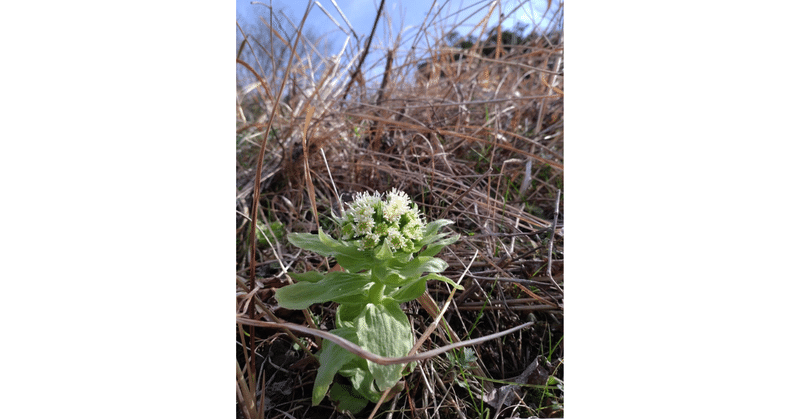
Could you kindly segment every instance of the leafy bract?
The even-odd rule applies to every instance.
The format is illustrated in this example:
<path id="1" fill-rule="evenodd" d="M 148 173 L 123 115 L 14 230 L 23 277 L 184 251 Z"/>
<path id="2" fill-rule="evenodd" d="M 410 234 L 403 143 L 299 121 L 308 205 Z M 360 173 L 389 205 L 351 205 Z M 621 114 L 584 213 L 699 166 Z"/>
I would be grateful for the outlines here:
<path id="1" fill-rule="evenodd" d="M 423 238 L 427 238 L 438 233 L 441 228 L 447 225 L 454 224 L 454 222 L 450 220 L 444 219 L 440 219 L 427 224 L 423 233 Z"/>
<path id="2" fill-rule="evenodd" d="M 406 356 L 413 346 L 413 337 L 408 319 L 396 303 L 391 302 L 387 304 L 367 304 L 364 310 L 355 320 L 355 327 L 360 345 L 365 349 L 375 354 L 387 357 L 401 357 Z M 389 365 L 380 365 L 367 360 L 367 367 L 374 377 L 378 390 L 382 391 L 393 386 L 402 376 L 403 364 Z"/>
<path id="3" fill-rule="evenodd" d="M 438 274 L 433 273 L 420 278 L 415 281 L 408 284 L 395 290 L 389 294 L 389 298 L 398 303 L 401 303 L 413 300 L 417 298 L 425 292 L 426 286 L 426 282 L 429 280 L 440 280 L 448 283 L 456 288 L 456 289 L 463 290 L 464 288 L 448 278 Z"/>
<path id="4" fill-rule="evenodd" d="M 425 272 L 429 272 L 436 273 L 444 271 L 447 267 L 447 263 L 441 259 L 429 256 L 420 256 L 405 264 L 398 267 L 397 271 L 400 276 L 409 279 L 415 279 Z"/>
<path id="5" fill-rule="evenodd" d="M 325 244 L 324 245 L 320 239 L 320 235 L 315 235 L 308 233 L 290 233 L 287 238 L 290 243 L 302 249 L 314 251 L 314 252 L 324 256 L 330 256 L 336 251 Z"/>
<path id="6" fill-rule="evenodd" d="M 442 281 L 447 283 L 455 288 L 455 289 L 460 290 L 464 290 L 464 287 L 458 284 L 449 278 L 436 274 L 430 274 L 429 276 L 428 274 L 429 279 L 433 280 L 433 279 Z"/>
<path id="7" fill-rule="evenodd" d="M 418 279 L 397 289 L 388 295 L 389 297 L 397 303 L 401 303 L 413 300 L 415 299 L 424 293 L 426 288 L 426 282 L 427 276 Z"/>
<path id="8" fill-rule="evenodd" d="M 344 297 L 360 294 L 365 294 L 368 290 L 371 282 L 369 274 L 355 274 L 347 272 L 328 272 L 323 279 L 317 282 L 301 282 L 278 289 L 275 294 L 275 298 L 282 307 L 292 309 L 304 309 L 313 304 L 331 301 L 336 301 Z"/>
<path id="9" fill-rule="evenodd" d="M 308 233 L 293 233 L 288 235 L 288 240 L 294 245 L 302 249 L 310 250 L 323 256 L 332 256 L 336 257 L 338 263 L 345 269 L 351 272 L 358 272 L 370 268 L 373 262 L 371 256 L 371 252 L 359 250 L 357 247 L 344 244 L 335 240 L 321 230 L 316 235 Z"/>
<path id="10" fill-rule="evenodd" d="M 420 256 L 434 256 L 440 252 L 444 247 L 457 241 L 460 237 L 460 235 L 455 235 L 443 239 L 438 241 L 432 242 L 427 245 L 426 249 L 419 253 Z M 443 234 L 436 236 L 447 236 Z"/>
<path id="11" fill-rule="evenodd" d="M 389 260 L 392 258 L 393 254 L 389 246 L 388 241 L 384 241 L 383 245 L 380 248 L 376 253 L 375 251 L 375 258 L 382 261 Z"/>
<path id="12" fill-rule="evenodd" d="M 343 366 L 358 357 L 342 347 L 334 344 L 327 340 L 322 343 L 322 351 L 320 357 L 320 367 L 317 373 L 312 394 L 312 404 L 316 406 L 320 403 L 332 382 L 335 375 Z M 354 330 L 347 328 L 341 328 L 330 331 L 331 333 L 357 344 L 357 338 Z"/>
<path id="13" fill-rule="evenodd" d="M 354 414 L 357 414 L 367 406 L 368 401 L 362 397 L 356 392 L 353 391 L 353 389 L 339 383 L 334 383 L 331 388 L 330 395 L 331 399 L 337 404 L 337 410 L 340 412 L 348 411 Z"/>
<path id="14" fill-rule="evenodd" d="M 372 402 L 376 402 L 380 399 L 381 395 L 377 390 L 373 376 L 367 366 L 367 361 L 362 358 L 357 358 L 345 365 L 339 372 L 339 374 L 350 379 L 353 386 L 358 392 Z"/>
<path id="15" fill-rule="evenodd" d="M 288 274 L 293 280 L 303 282 L 309 282 L 314 283 L 318 282 L 323 279 L 324 275 L 322 273 L 315 271 L 310 271 L 303 273 L 290 273 Z"/>
<path id="16" fill-rule="evenodd" d="M 335 315 L 337 328 L 348 327 L 354 327 L 355 320 L 364 309 L 366 303 L 362 301 L 359 303 L 342 303 L 338 308 Z"/>

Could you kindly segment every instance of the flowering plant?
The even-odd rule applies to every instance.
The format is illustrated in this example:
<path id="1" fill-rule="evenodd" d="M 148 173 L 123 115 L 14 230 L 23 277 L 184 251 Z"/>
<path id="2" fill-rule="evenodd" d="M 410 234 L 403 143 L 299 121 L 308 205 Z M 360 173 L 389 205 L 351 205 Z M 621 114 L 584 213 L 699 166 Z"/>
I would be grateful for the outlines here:
<path id="1" fill-rule="evenodd" d="M 453 223 L 446 219 L 426 224 L 417 207 L 404 192 L 392 189 L 383 201 L 380 194 L 359 193 L 342 216 L 334 218 L 341 230 L 341 239 L 335 240 L 320 229 L 318 234 L 292 233 L 287 238 L 296 246 L 326 256 L 334 256 L 344 271 L 332 271 L 325 274 L 314 271 L 290 275 L 297 283 L 278 289 L 275 298 L 283 308 L 304 309 L 313 304 L 331 301 L 339 303 L 335 317 L 336 328 L 331 333 L 348 340 L 375 354 L 387 357 L 407 356 L 413 345 L 413 334 L 408 320 L 399 305 L 423 295 L 428 280 L 440 280 L 462 289 L 451 280 L 438 274 L 447 268 L 447 262 L 435 257 L 446 245 L 454 243 L 460 237 L 438 232 L 442 227 Z M 353 388 L 363 399 L 335 384 L 331 392 L 331 399 L 358 399 L 352 411 L 361 410 L 370 401 L 377 402 L 382 392 L 394 386 L 413 366 L 406 370 L 403 365 L 380 365 L 362 358 L 326 340 L 318 354 L 320 363 L 312 395 L 313 405 L 319 404 L 330 386 L 337 372 L 351 381 Z"/>

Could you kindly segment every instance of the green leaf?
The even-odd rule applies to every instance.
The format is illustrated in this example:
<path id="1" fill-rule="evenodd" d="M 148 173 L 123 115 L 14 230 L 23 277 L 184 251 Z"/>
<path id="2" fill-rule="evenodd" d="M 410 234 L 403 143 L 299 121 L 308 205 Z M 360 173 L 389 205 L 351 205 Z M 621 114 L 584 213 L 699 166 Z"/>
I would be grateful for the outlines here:
<path id="1" fill-rule="evenodd" d="M 361 251 L 354 246 L 350 246 L 337 241 L 332 238 L 320 229 L 316 235 L 308 233 L 293 233 L 288 236 L 288 240 L 294 245 L 305 250 L 310 250 L 323 256 L 335 256 L 339 264 L 345 269 L 351 272 L 359 272 L 366 269 L 369 269 L 373 262 L 371 252 Z"/>
<path id="2" fill-rule="evenodd" d="M 338 242 L 328 235 L 322 230 L 320 230 L 322 229 L 318 230 L 318 235 L 317 235 L 321 243 L 332 248 L 336 248 L 342 245 Z"/>
<path id="3" fill-rule="evenodd" d="M 431 274 L 427 275 L 396 290 L 389 294 L 389 298 L 390 298 L 397 303 L 401 303 L 413 300 L 417 298 L 425 292 L 427 280 L 439 280 L 448 283 L 457 289 L 461 290 L 465 289 L 448 278 L 432 272 Z"/>
<path id="4" fill-rule="evenodd" d="M 430 274 L 425 277 L 429 280 L 439 280 L 447 283 L 454 287 L 455 289 L 460 290 L 464 290 L 463 286 L 459 285 L 451 279 L 441 275 L 435 274 Z"/>
<path id="5" fill-rule="evenodd" d="M 371 276 L 375 282 L 385 282 L 390 272 L 387 266 L 383 263 L 377 263 L 372 266 L 371 271 Z"/>
<path id="6" fill-rule="evenodd" d="M 441 228 L 447 225 L 454 224 L 454 222 L 450 220 L 446 219 L 440 219 L 427 224 L 423 233 L 423 237 L 438 233 Z"/>
<path id="7" fill-rule="evenodd" d="M 370 372 L 367 365 L 367 361 L 363 358 L 357 357 L 357 358 L 345 365 L 339 372 L 339 374 L 350 379 L 354 387 L 358 392 L 361 395 L 367 398 L 368 400 L 376 403 L 380 398 L 381 396 L 374 384 L 374 377 Z"/>
<path id="8" fill-rule="evenodd" d="M 345 244 L 334 240 L 320 229 L 319 234 L 320 241 L 327 246 L 333 251 L 338 263 L 345 269 L 351 272 L 358 272 L 370 268 L 374 263 L 372 255 L 372 250 L 366 251 L 359 250 L 353 243 Z"/>
<path id="9" fill-rule="evenodd" d="M 402 311 L 397 303 L 389 300 L 386 304 L 367 304 L 364 310 L 355 320 L 355 326 L 360 346 L 372 353 L 386 357 L 399 357 L 406 356 L 413 346 L 413 339 L 410 325 L 406 316 Z M 367 367 L 374 377 L 378 390 L 382 391 L 393 386 L 402 376 L 403 365 L 401 364 L 383 366 L 367 360 Z"/>
<path id="10" fill-rule="evenodd" d="M 340 304 L 336 311 L 335 319 L 337 328 L 348 327 L 354 327 L 354 321 L 365 308 L 366 304 L 363 297 L 362 297 L 360 302 L 352 303 L 344 303 Z"/>
<path id="11" fill-rule="evenodd" d="M 363 306 L 367 297 L 363 296 L 365 295 L 361 293 L 357 294 L 346 296 L 336 298 L 334 302 L 341 304 L 360 304 Z M 371 284 L 369 284 L 366 289 L 371 288 Z"/>
<path id="12" fill-rule="evenodd" d="M 281 307 L 292 309 L 304 309 L 313 304 L 337 300 L 344 297 L 360 294 L 366 295 L 372 282 L 369 274 L 357 274 L 336 271 L 328 272 L 320 282 L 301 282 L 278 289 L 275 294 L 276 299 Z"/>
<path id="13" fill-rule="evenodd" d="M 330 397 L 336 404 L 337 411 L 342 412 L 348 411 L 353 414 L 357 414 L 367 406 L 368 401 L 360 396 L 351 386 L 346 386 L 339 383 L 334 383 L 330 392 Z"/>
<path id="14" fill-rule="evenodd" d="M 397 303 L 401 303 L 413 300 L 415 299 L 424 293 L 426 288 L 426 277 L 421 277 L 417 280 L 400 288 L 389 294 L 389 297 Z"/>
<path id="15" fill-rule="evenodd" d="M 363 251 L 357 251 L 357 255 L 346 254 L 340 253 L 336 254 L 336 260 L 343 268 L 351 272 L 359 272 L 370 269 L 374 263 L 370 255 Z"/>
<path id="16" fill-rule="evenodd" d="M 447 238 L 450 233 L 443 233 L 437 234 L 440 229 L 446 225 L 453 224 L 453 222 L 449 220 L 444 219 L 440 220 L 437 220 L 427 225 L 422 239 L 418 243 L 419 246 L 428 246 L 426 250 L 419 254 L 423 256 L 434 256 L 445 246 L 458 240 L 459 235 Z"/>
<path id="17" fill-rule="evenodd" d="M 427 246 L 425 250 L 419 253 L 420 256 L 434 256 L 440 252 L 444 247 L 453 243 L 460 239 L 460 235 L 455 235 L 436 242 L 433 242 Z"/>
<path id="18" fill-rule="evenodd" d="M 413 300 L 417 298 L 425 292 L 427 281 L 434 280 L 439 280 L 447 283 L 459 290 L 463 290 L 464 288 L 445 276 L 440 275 L 435 273 L 431 273 L 395 290 L 389 294 L 389 298 L 390 298 L 397 303 L 401 303 Z"/>
<path id="19" fill-rule="evenodd" d="M 401 251 L 397 251 L 393 253 L 393 260 L 396 261 L 400 262 L 405 263 L 409 261 L 413 258 L 413 253 L 410 253 Z"/>
<path id="20" fill-rule="evenodd" d="M 448 232 L 444 232 L 446 233 L 433 234 L 429 236 L 425 236 L 420 242 L 420 244 L 426 245 L 437 242 L 451 234 Z"/>
<path id="21" fill-rule="evenodd" d="M 386 239 L 383 244 L 380 248 L 375 254 L 375 258 L 379 260 L 388 260 L 392 258 L 392 252 L 390 248 L 388 243 L 388 239 Z"/>
<path id="22" fill-rule="evenodd" d="M 407 279 L 414 279 L 426 272 L 435 272 L 433 273 L 444 271 L 448 265 L 444 260 L 429 256 L 420 256 L 405 264 L 392 265 L 392 268 L 396 269 L 398 274 Z"/>
<path id="23" fill-rule="evenodd" d="M 336 373 L 346 364 L 356 358 L 356 355 L 337 345 L 325 340 L 322 345 L 322 349 L 320 355 L 320 368 L 318 369 L 312 393 L 312 405 L 316 406 L 321 402 L 333 380 Z M 355 343 L 357 338 L 355 330 L 344 328 L 331 330 L 331 333 Z"/>
<path id="24" fill-rule="evenodd" d="M 320 241 L 319 235 L 315 235 L 308 233 L 292 233 L 287 236 L 289 242 L 302 249 L 309 250 L 324 256 L 331 256 L 336 250 Z"/>
<path id="25" fill-rule="evenodd" d="M 314 283 L 318 282 L 323 279 L 324 275 L 322 273 L 315 271 L 310 271 L 303 273 L 290 273 L 288 274 L 293 280 L 301 282 L 309 282 Z"/>
<path id="26" fill-rule="evenodd" d="M 405 278 L 398 273 L 394 270 L 387 270 L 387 274 L 385 276 L 382 280 L 383 283 L 390 285 L 395 285 L 399 284 L 404 283 L 407 278 Z"/>

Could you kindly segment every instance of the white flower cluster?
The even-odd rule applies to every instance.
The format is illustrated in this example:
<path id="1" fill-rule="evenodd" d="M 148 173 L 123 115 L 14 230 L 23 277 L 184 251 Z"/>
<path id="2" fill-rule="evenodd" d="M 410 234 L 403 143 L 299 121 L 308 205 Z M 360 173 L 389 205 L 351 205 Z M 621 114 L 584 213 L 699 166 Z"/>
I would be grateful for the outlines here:
<path id="1" fill-rule="evenodd" d="M 351 202 L 343 217 L 338 220 L 342 228 L 342 239 L 348 241 L 356 241 L 360 250 L 368 250 L 387 243 L 392 251 L 402 250 L 406 252 L 411 252 L 414 246 L 414 242 L 422 239 L 424 225 L 417 206 L 413 204 L 406 193 L 393 188 L 387 195 L 386 200 L 381 200 L 381 194 L 358 193 L 355 200 Z"/>

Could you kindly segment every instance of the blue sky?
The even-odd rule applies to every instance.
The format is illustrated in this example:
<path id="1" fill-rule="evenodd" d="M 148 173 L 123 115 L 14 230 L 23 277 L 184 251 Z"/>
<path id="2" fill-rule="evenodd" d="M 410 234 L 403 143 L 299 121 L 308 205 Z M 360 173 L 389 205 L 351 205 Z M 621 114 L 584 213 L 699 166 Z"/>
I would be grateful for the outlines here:
<path id="1" fill-rule="evenodd" d="M 460 23 L 456 29 L 461 35 L 465 35 L 476 27 L 486 15 L 492 3 L 498 3 L 490 16 L 487 31 L 496 26 L 501 10 L 508 15 L 503 22 L 504 29 L 509 29 L 519 22 L 527 25 L 526 34 L 537 24 L 541 31 L 547 27 L 553 11 L 560 1 L 554 0 L 547 18 L 543 16 L 547 7 L 547 0 L 510 0 L 499 3 L 492 0 L 463 1 L 435 1 L 432 17 L 439 9 L 443 9 L 433 20 L 438 24 L 430 25 L 430 17 L 425 21 L 433 3 L 429 1 L 397 0 L 386 0 L 384 8 L 387 13 L 381 18 L 372 41 L 370 52 L 364 67 L 367 79 L 371 79 L 382 70 L 372 65 L 386 55 L 379 52 L 386 51 L 401 32 L 403 43 L 397 53 L 401 56 L 410 49 L 412 39 L 422 25 L 430 29 L 435 28 L 449 29 Z M 363 45 L 372 28 L 380 0 L 319 0 L 313 5 L 303 32 L 310 32 L 329 41 L 331 55 L 341 50 L 347 36 L 344 31 L 350 29 L 334 6 L 333 1 L 339 6 Z M 299 24 L 308 4 L 308 0 L 263 0 L 252 5 L 250 0 L 237 0 L 236 14 L 241 23 L 258 21 L 258 15 L 269 20 L 269 8 L 265 6 L 271 3 L 274 11 L 282 10 L 295 25 Z M 338 23 L 333 22 L 316 3 L 320 4 Z M 429 33 L 428 40 L 438 39 L 441 34 Z M 355 41 L 352 37 L 347 48 L 351 52 Z M 480 28 L 473 35 L 479 35 Z M 391 21 L 391 31 L 387 23 Z M 237 30 L 237 40 L 241 38 Z"/>
<path id="2" fill-rule="evenodd" d="M 422 23 L 431 6 L 432 2 L 418 1 L 387 0 L 384 7 L 391 19 L 395 37 L 401 29 L 401 19 L 404 28 L 411 31 Z M 372 27 L 380 0 L 339 0 L 337 3 L 359 36 L 368 35 Z M 512 0 L 499 3 L 505 13 L 520 6 L 515 13 L 504 21 L 503 28 L 511 28 L 518 21 L 529 25 L 526 31 L 531 29 L 531 21 L 542 25 L 542 15 L 547 7 L 547 0 Z M 491 0 L 461 1 L 437 1 L 435 9 L 445 6 L 444 17 L 451 16 L 444 21 L 453 24 L 468 17 L 470 13 L 480 9 L 487 10 L 486 6 L 492 2 Z M 319 33 L 328 33 L 338 38 L 342 33 L 315 3 L 310 14 L 308 23 Z M 296 23 L 301 20 L 308 2 L 303 0 L 290 1 L 282 0 L 273 0 L 272 4 L 275 9 L 283 9 Z M 251 0 L 237 0 L 237 14 L 249 19 L 260 14 L 268 15 L 268 8 L 262 4 L 270 4 L 270 0 L 264 0 L 259 4 L 251 4 Z M 344 22 L 337 12 L 331 0 L 319 0 L 318 2 L 345 28 Z M 460 32 L 465 32 L 475 26 L 485 16 L 481 13 L 468 18 Z M 490 26 L 496 25 L 500 16 L 497 8 L 490 18 Z M 381 37 L 381 25 L 375 35 Z M 554 0 L 552 9 L 557 5 L 558 0 Z M 460 9 L 465 11 L 457 14 Z"/>

